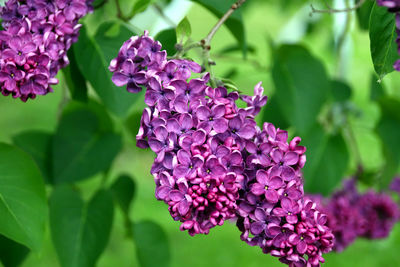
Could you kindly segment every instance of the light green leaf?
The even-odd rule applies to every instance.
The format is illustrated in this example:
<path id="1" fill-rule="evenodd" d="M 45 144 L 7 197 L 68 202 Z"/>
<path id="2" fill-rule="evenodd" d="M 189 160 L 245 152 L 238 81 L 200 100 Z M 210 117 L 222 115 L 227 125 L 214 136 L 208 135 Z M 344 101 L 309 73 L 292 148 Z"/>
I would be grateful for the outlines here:
<path id="1" fill-rule="evenodd" d="M 188 41 L 191 35 L 191 26 L 189 21 L 186 16 L 178 25 L 176 29 L 176 34 L 178 42 L 178 43 L 183 44 Z"/>
<path id="2" fill-rule="evenodd" d="M 44 236 L 45 224 L 47 220 L 48 214 L 44 183 L 39 170 L 30 156 L 14 147 L 0 142 L 0 234 L 1 234 L 36 251 L 40 250 Z"/>

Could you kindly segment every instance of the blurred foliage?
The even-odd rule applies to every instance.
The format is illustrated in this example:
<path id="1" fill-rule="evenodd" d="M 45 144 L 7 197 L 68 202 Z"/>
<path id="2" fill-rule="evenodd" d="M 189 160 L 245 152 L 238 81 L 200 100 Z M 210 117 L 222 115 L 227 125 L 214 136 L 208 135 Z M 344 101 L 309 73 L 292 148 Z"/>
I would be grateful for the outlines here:
<path id="1" fill-rule="evenodd" d="M 58 266 L 66 267 L 153 266 L 282 266 L 277 260 L 242 242 L 234 225 L 228 222 L 207 236 L 191 237 L 178 229 L 178 223 L 171 218 L 165 205 L 155 200 L 153 179 L 149 173 L 153 157 L 152 152 L 136 149 L 134 138 L 138 131 L 143 107 L 143 94 L 131 94 L 113 84 L 108 67 L 111 59 L 115 58 L 123 42 L 147 29 L 161 42 L 170 56 L 176 53 L 176 43 L 187 44 L 202 40 L 234 1 L 188 0 L 120 0 L 120 11 L 114 1 L 96 0 L 94 13 L 84 19 L 78 42 L 69 51 L 70 65 L 59 74 L 60 84 L 54 87 L 54 93 L 24 104 L 3 96 L 0 100 L 2 116 L 0 120 L 0 200 L 0 260 L 5 267 Z M 304 171 L 305 191 L 327 195 L 339 185 L 344 177 L 356 174 L 361 165 L 363 172 L 359 177 L 363 185 L 385 190 L 400 166 L 400 74 L 393 71 L 393 63 L 398 57 L 395 40 L 395 19 L 372 0 L 368 0 L 355 12 L 348 14 L 311 14 L 310 3 L 319 8 L 327 8 L 322 0 L 250 0 L 231 16 L 215 36 L 211 45 L 211 57 L 217 63 L 213 68 L 216 76 L 230 88 L 245 94 L 252 94 L 252 87 L 261 79 L 269 99 L 259 122 L 270 122 L 288 131 L 291 136 L 299 135 L 307 149 L 307 161 Z M 396 266 L 400 264 L 397 253 L 400 242 L 400 229 L 398 225 L 388 239 L 371 242 L 361 239 L 341 254 L 329 253 L 325 266 Z M 192 49 L 185 55 L 202 63 L 200 49 Z M 327 1 L 337 6 L 340 1 Z"/>

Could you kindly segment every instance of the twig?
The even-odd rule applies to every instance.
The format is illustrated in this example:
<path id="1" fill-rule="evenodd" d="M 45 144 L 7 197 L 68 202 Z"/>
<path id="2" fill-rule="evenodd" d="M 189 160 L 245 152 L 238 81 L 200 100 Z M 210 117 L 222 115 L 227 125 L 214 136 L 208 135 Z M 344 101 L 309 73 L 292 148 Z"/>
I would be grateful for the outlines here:
<path id="1" fill-rule="evenodd" d="M 330 7 L 328 3 L 324 0 L 325 4 L 326 5 L 328 9 L 317 9 L 311 4 L 310 3 L 311 10 L 310 15 L 312 15 L 314 13 L 334 13 L 349 12 L 353 11 L 359 8 L 364 4 L 366 0 L 361 0 L 356 4 L 352 7 L 341 9 L 335 9 Z"/>
<path id="2" fill-rule="evenodd" d="M 124 21 L 128 21 L 128 19 L 123 15 L 122 10 L 120 5 L 119 0 L 115 0 L 115 3 L 117 11 L 117 17 Z"/>
<path id="3" fill-rule="evenodd" d="M 204 43 L 205 48 L 206 47 L 210 45 L 211 41 L 215 34 L 219 29 L 231 15 L 235 10 L 241 7 L 246 0 L 238 0 L 237 2 L 233 4 L 229 10 L 225 13 L 211 30 L 207 36 L 203 39 Z"/>

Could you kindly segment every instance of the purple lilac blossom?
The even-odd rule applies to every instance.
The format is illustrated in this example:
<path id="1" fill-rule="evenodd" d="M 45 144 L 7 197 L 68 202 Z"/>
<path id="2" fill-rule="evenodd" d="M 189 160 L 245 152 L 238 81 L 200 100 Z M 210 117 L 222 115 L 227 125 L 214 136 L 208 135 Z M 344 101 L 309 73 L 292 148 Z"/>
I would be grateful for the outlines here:
<path id="1" fill-rule="evenodd" d="M 398 46 L 398 52 L 400 55 L 400 0 L 377 0 L 377 4 L 381 6 L 387 7 L 389 12 L 397 14 L 396 15 L 396 29 L 397 37 L 396 42 Z M 394 66 L 393 66 L 395 70 L 400 71 L 400 60 L 397 60 L 394 64 Z"/>
<path id="2" fill-rule="evenodd" d="M 306 196 L 318 202 L 317 209 L 327 215 L 327 225 L 332 229 L 335 239 L 334 250 L 340 252 L 355 241 L 359 237 L 363 237 L 369 239 L 376 239 L 388 237 L 394 225 L 400 218 L 400 212 L 399 208 L 389 195 L 372 191 L 368 191 L 364 193 L 359 193 L 356 187 L 356 183 L 354 179 L 349 179 L 344 181 L 344 185 L 342 189 L 336 192 L 329 198 L 325 199 L 319 196 Z"/>
<path id="3" fill-rule="evenodd" d="M 253 139 L 246 144 L 246 152 L 244 158 L 245 165 L 244 180 L 238 202 L 238 215 L 237 226 L 242 233 L 241 239 L 251 245 L 260 247 L 264 253 L 269 253 L 275 257 L 279 257 L 280 261 L 291 266 L 319 266 L 324 260 L 321 255 L 330 251 L 333 245 L 334 236 L 326 225 L 326 216 L 317 210 L 314 201 L 304 199 L 303 183 L 301 169 L 304 165 L 306 160 L 305 153 L 305 147 L 299 146 L 300 138 L 296 137 L 288 143 L 288 132 L 276 128 L 271 123 L 265 123 L 262 130 L 258 129 Z"/>
<path id="4" fill-rule="evenodd" d="M 395 177 L 390 185 L 390 190 L 394 192 L 395 192 L 400 195 L 400 177 Z"/>
<path id="5" fill-rule="evenodd" d="M 236 218 L 238 227 L 242 232 L 242 240 L 252 245 L 259 245 L 264 252 L 279 257 L 282 262 L 292 266 L 317 266 L 324 261 L 322 254 L 330 251 L 333 244 L 333 235 L 325 225 L 327 217 L 315 209 L 315 203 L 309 200 L 304 201 L 303 183 L 300 171 L 306 160 L 304 147 L 299 146 L 300 138 L 296 137 L 288 143 L 288 133 L 266 122 L 261 130 L 257 125 L 254 118 L 268 101 L 260 82 L 254 89 L 255 96 L 244 96 L 221 87 L 213 88 L 208 86 L 209 74 L 205 74 L 200 78 L 192 78 L 192 73 L 201 73 L 201 67 L 193 61 L 182 59 L 167 60 L 167 56 L 160 43 L 153 40 L 146 31 L 143 36 L 134 36 L 123 44 L 116 58 L 111 61 L 109 69 L 113 74 L 113 82 L 119 86 L 127 86 L 128 91 L 137 92 L 145 88 L 145 102 L 147 106 L 143 112 L 139 131 L 136 137 L 137 145 L 142 148 L 149 147 L 157 154 L 151 170 L 156 184 L 155 197 L 168 204 L 170 213 L 173 219 L 181 222 L 180 230 L 188 230 L 189 235 L 208 234 L 211 228 L 223 224 L 225 220 Z M 240 98 L 247 104 L 247 108 L 239 108 L 235 103 Z"/>
<path id="6" fill-rule="evenodd" d="M 77 21 L 92 10 L 91 4 L 93 0 L 58 0 L 54 1 L 34 0 L 8 0 L 0 10 L 4 30 L 0 31 L 1 56 L 0 61 L 0 90 L 3 95 L 11 95 L 15 98 L 19 98 L 24 102 L 29 99 L 33 99 L 38 95 L 44 95 L 52 91 L 51 85 L 57 84 L 58 80 L 55 77 L 59 70 L 69 64 L 67 52 L 73 42 L 76 42 L 81 25 Z"/>

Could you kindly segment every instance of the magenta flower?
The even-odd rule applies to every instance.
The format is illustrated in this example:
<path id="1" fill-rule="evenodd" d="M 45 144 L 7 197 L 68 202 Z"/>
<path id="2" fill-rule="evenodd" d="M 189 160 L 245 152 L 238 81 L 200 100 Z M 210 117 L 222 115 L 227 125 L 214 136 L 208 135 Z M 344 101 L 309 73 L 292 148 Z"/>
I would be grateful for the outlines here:
<path id="1" fill-rule="evenodd" d="M 0 90 L 3 95 L 7 95 L 11 93 L 14 98 L 19 98 L 23 101 L 34 98 L 38 95 L 44 95 L 52 91 L 51 85 L 59 83 L 55 77 L 60 69 L 69 64 L 68 58 L 66 54 L 73 42 L 76 42 L 80 26 L 77 21 L 92 9 L 90 6 L 92 1 L 81 0 L 65 1 L 67 0 L 48 1 L 36 0 L 24 1 L 8 0 L 0 10 L 4 30 L 0 31 L 1 49 L 1 58 L 0 67 L 1 77 L 0 84 L 1 88 Z M 11 71 L 8 66 L 15 66 L 19 71 L 13 74 L 12 79 L 7 79 L 5 75 Z"/>

